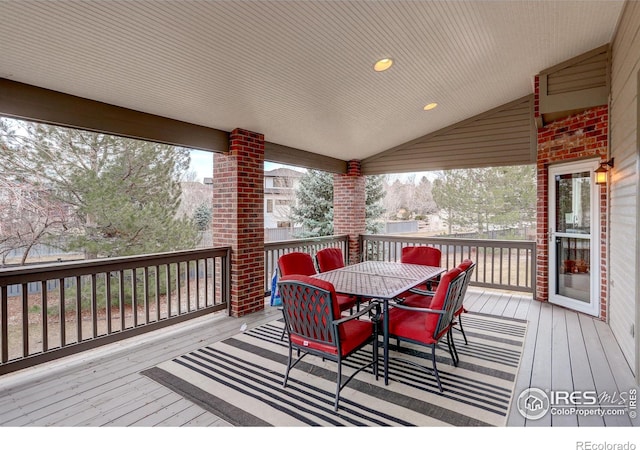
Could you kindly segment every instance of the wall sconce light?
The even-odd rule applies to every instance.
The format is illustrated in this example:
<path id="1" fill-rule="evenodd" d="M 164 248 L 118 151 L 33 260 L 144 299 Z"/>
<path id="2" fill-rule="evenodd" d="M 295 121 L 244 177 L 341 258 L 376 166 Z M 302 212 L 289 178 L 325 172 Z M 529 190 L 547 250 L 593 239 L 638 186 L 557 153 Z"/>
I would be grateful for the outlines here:
<path id="1" fill-rule="evenodd" d="M 614 158 L 609 159 L 611 160 L 605 162 L 601 162 L 599 167 L 594 171 L 596 178 L 595 182 L 599 185 L 603 185 L 607 183 L 607 176 L 609 169 L 614 167 Z"/>

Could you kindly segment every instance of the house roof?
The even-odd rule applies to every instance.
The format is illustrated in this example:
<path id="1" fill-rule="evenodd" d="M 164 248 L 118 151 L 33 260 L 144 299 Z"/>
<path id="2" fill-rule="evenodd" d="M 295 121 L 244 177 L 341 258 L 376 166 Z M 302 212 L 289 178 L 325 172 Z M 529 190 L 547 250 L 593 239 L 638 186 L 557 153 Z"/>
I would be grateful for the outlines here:
<path id="1" fill-rule="evenodd" d="M 60 0 L 51 3 L 33 0 L 3 0 L 0 27 L 0 77 L 156 115 L 226 131 L 242 128 L 264 134 L 268 142 L 344 160 L 365 159 L 532 93 L 534 76 L 545 69 L 612 41 L 624 0 L 567 1 L 563 0 L 479 1 L 176 1 L 116 1 Z M 395 61 L 391 69 L 377 74 L 373 69 L 374 61 L 388 56 Z M 423 111 L 424 104 L 438 102 L 436 110 Z"/>
<path id="2" fill-rule="evenodd" d="M 267 177 L 279 177 L 300 178 L 303 174 L 303 172 L 291 169 L 285 168 L 276 168 L 276 169 L 265 171 L 264 176 Z"/>

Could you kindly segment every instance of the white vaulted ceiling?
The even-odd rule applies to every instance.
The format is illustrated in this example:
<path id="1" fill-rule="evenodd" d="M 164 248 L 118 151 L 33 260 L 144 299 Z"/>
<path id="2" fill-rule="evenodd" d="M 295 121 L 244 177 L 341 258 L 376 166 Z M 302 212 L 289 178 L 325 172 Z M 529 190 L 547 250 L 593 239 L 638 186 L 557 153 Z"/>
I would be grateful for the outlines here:
<path id="1" fill-rule="evenodd" d="M 620 1 L 165 1 L 0 0 L 0 77 L 132 109 L 228 131 L 238 127 L 264 133 L 267 141 L 341 159 L 363 159 L 532 93 L 534 75 L 545 69 L 611 41 L 624 2 Z M 376 59 L 391 57 L 395 63 L 387 72 L 377 73 L 371 69 Z M 438 102 L 438 108 L 423 112 L 424 104 Z"/>

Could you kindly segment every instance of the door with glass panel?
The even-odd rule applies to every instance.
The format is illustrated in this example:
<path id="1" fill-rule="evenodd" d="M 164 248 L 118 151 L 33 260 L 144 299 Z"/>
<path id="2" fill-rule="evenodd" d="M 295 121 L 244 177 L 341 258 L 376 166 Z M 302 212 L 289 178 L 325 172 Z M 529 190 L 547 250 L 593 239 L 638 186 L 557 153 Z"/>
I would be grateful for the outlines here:
<path id="1" fill-rule="evenodd" d="M 550 231 L 549 260 L 549 302 L 597 316 L 599 312 L 599 284 L 600 280 L 599 259 L 599 210 L 598 197 L 599 188 L 594 181 L 594 171 L 598 166 L 597 160 L 549 167 L 549 196 L 548 211 Z"/>

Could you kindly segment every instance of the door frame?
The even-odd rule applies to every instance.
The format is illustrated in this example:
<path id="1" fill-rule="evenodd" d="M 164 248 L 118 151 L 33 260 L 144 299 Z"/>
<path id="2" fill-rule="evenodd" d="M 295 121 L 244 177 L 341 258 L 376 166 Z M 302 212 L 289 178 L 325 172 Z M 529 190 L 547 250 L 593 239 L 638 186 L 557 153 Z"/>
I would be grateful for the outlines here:
<path id="1" fill-rule="evenodd" d="M 595 182 L 595 169 L 599 167 L 600 159 L 589 159 L 551 165 L 548 168 L 548 202 L 547 207 L 549 234 L 549 245 L 548 260 L 549 302 L 597 317 L 600 313 L 600 306 L 601 302 L 600 295 L 601 280 L 600 265 L 601 243 L 601 224 L 600 217 L 602 213 L 600 207 L 600 188 Z M 555 294 L 557 286 L 557 264 L 555 239 L 556 233 L 555 227 L 556 221 L 556 198 L 555 175 L 568 173 L 583 172 L 590 172 L 591 185 L 590 200 L 591 213 L 590 242 L 590 302 L 586 303 L 582 301 Z"/>

